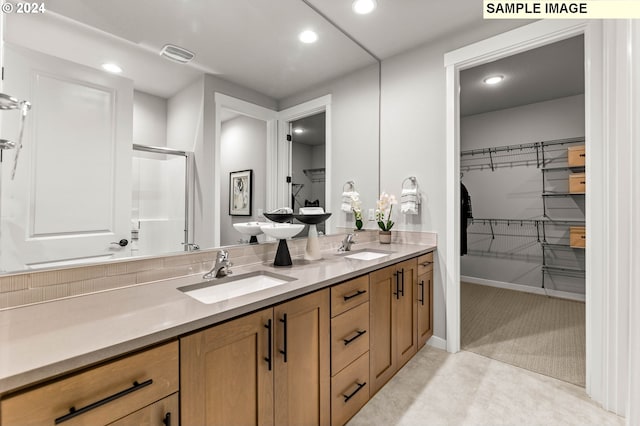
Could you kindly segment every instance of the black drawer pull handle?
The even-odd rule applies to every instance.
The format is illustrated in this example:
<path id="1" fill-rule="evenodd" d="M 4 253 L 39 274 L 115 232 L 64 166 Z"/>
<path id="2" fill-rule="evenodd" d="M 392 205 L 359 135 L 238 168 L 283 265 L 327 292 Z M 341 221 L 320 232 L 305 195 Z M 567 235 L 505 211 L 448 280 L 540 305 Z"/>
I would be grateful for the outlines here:
<path id="1" fill-rule="evenodd" d="M 347 402 L 353 397 L 365 386 L 366 386 L 366 382 L 360 383 L 356 382 L 357 386 L 357 387 L 351 394 L 347 395 L 342 394 L 345 399 L 344 401 L 345 403 Z"/>
<path id="2" fill-rule="evenodd" d="M 115 394 L 93 403 L 87 406 L 76 410 L 75 407 L 71 407 L 68 414 L 55 419 L 55 424 L 59 424 L 106 404 L 152 384 L 154 380 L 150 379 L 141 383 L 134 381 L 131 387 Z"/>
<path id="3" fill-rule="evenodd" d="M 420 301 L 421 305 L 424 305 L 424 280 L 421 280 L 419 284 L 418 284 L 421 288 L 421 298 L 419 299 L 419 303 Z"/>
<path id="4" fill-rule="evenodd" d="M 356 335 L 354 337 L 347 339 L 343 339 L 345 347 L 366 333 L 366 330 L 358 330 L 360 331 L 356 331 Z"/>
<path id="5" fill-rule="evenodd" d="M 283 314 L 283 319 L 279 319 L 281 320 L 279 321 L 283 323 L 283 331 L 284 335 L 283 350 L 278 351 L 283 355 L 284 361 L 286 364 L 287 360 L 287 313 Z"/>
<path id="6" fill-rule="evenodd" d="M 366 290 L 359 290 L 352 294 L 351 295 L 347 295 L 343 296 L 344 301 L 346 301 L 358 296 L 366 293 Z"/>
<path id="7" fill-rule="evenodd" d="M 420 264 L 421 266 L 426 267 L 434 263 L 431 261 L 427 261 L 425 262 Z"/>
<path id="8" fill-rule="evenodd" d="M 404 280 L 405 276 L 404 274 L 405 272 L 403 267 L 402 269 L 397 273 L 402 275 L 402 281 L 401 279 L 402 284 L 401 288 L 399 291 L 400 295 L 404 297 L 404 287 L 405 289 L 404 283 L 405 285 Z"/>
<path id="9" fill-rule="evenodd" d="M 165 426 L 171 426 L 171 413 L 169 412 L 167 412 L 163 420 L 162 421 Z"/>
<path id="10" fill-rule="evenodd" d="M 272 321 L 270 318 L 267 323 L 264 327 L 267 328 L 268 332 L 268 356 L 263 359 L 268 363 L 268 370 L 271 371 L 272 369 Z"/>
<path id="11" fill-rule="evenodd" d="M 580 181 L 580 184 L 584 184 L 583 185 L 587 183 L 584 181 Z"/>
<path id="12" fill-rule="evenodd" d="M 579 153 L 579 157 L 584 157 L 587 155 L 584 153 L 580 154 Z"/>

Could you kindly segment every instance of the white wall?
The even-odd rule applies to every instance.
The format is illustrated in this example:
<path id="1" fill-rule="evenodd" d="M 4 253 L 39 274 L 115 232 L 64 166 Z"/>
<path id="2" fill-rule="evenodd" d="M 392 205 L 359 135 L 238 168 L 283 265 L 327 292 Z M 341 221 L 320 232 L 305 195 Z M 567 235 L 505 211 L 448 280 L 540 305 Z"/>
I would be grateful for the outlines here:
<path id="1" fill-rule="evenodd" d="M 167 140 L 167 113 L 168 103 L 167 99 L 136 90 L 134 90 L 133 101 L 133 143 L 150 146 L 166 146 Z"/>
<path id="2" fill-rule="evenodd" d="M 240 116 L 222 123 L 221 136 L 221 162 L 222 166 L 220 172 L 222 178 L 220 211 L 221 217 L 221 236 L 220 241 L 222 246 L 238 244 L 239 240 L 249 240 L 248 236 L 241 234 L 233 228 L 233 223 L 253 221 L 258 221 L 258 209 L 265 209 L 266 197 L 266 153 L 267 131 L 266 122 L 245 116 Z M 229 216 L 229 172 L 239 171 L 253 169 L 252 208 L 252 216 Z M 257 240 L 261 241 L 264 239 L 264 235 L 260 235 Z"/>
<path id="3" fill-rule="evenodd" d="M 333 215 L 329 220 L 333 222 L 334 227 L 353 227 L 354 222 L 353 215 L 339 210 L 344 182 L 355 180 L 356 189 L 360 194 L 364 209 L 375 207 L 375 202 L 378 196 L 378 130 L 379 80 L 378 65 L 376 64 L 343 77 L 321 85 L 303 93 L 281 100 L 280 105 L 281 110 L 327 94 L 332 94 L 332 143 L 330 157 L 331 167 L 332 197 Z M 370 222 L 367 227 L 376 227 L 375 222 Z"/>
<path id="4" fill-rule="evenodd" d="M 199 77 L 168 100 L 167 105 L 166 146 L 171 148 L 193 152 L 202 144 L 203 138 L 203 109 L 204 87 L 204 77 Z"/>
<path id="5" fill-rule="evenodd" d="M 412 50 L 382 61 L 380 178 L 381 189 L 399 195 L 402 182 L 407 176 L 416 176 L 423 198 L 419 215 L 403 217 L 395 213 L 396 229 L 437 232 L 438 236 L 434 282 L 434 336 L 446 338 L 444 277 L 447 266 L 438 255 L 446 251 L 446 162 L 445 93 L 446 83 L 443 57 L 446 52 L 486 38 L 522 24 L 521 22 L 485 22 L 482 26 Z"/>
<path id="6" fill-rule="evenodd" d="M 509 109 L 462 117 L 460 127 L 461 134 L 460 149 L 466 150 L 584 136 L 584 94 Z M 491 238 L 489 225 L 475 223 L 467 228 L 468 234 L 469 254 L 461 257 L 461 275 L 534 287 L 541 287 L 542 248 L 538 242 L 535 226 L 526 224 L 521 226 L 494 225 L 495 240 Z M 532 153 L 513 158 L 531 160 L 531 164 L 511 167 L 505 166 L 492 171 L 488 167 L 483 170 L 464 170 L 465 161 L 461 161 L 461 169 L 464 173 L 463 182 L 470 193 L 474 218 L 508 218 L 539 219 L 543 217 L 542 192 L 542 173 L 535 164 L 536 156 Z M 584 219 L 584 197 L 558 197 L 547 201 L 550 217 Z M 584 294 L 584 279 L 547 275 L 545 282 L 546 287 L 555 290 Z M 551 262 L 556 261 L 569 266 L 584 267 L 584 250 L 554 250 Z M 548 242 L 561 242 L 568 237 L 568 228 L 564 226 L 547 227 Z M 567 171 L 545 172 L 547 185 L 567 184 Z M 566 153 L 566 146 L 558 147 Z"/>

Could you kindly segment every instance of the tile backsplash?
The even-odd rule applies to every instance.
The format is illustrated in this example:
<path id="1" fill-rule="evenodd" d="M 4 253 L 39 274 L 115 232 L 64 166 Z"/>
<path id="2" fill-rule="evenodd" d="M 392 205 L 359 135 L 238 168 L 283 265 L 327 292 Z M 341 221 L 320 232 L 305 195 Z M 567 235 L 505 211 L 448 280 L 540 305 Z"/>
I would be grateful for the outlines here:
<path id="1" fill-rule="evenodd" d="M 211 269 L 218 249 L 210 249 L 193 252 L 139 259 L 123 260 L 100 264 L 0 276 L 0 309 L 14 308 L 25 305 L 148 283 L 155 281 L 189 275 L 203 273 Z M 258 263 L 271 262 L 275 255 L 277 242 L 254 245 L 235 246 L 227 248 L 234 265 L 239 266 Z M 393 242 L 420 244 L 436 244 L 436 234 L 430 233 L 394 231 Z M 348 229 L 339 229 L 338 234 L 320 237 L 320 250 L 337 250 Z M 292 257 L 304 255 L 306 239 L 302 238 L 287 241 Z M 377 231 L 368 230 L 357 233 L 356 240 L 363 243 L 377 241 Z"/>

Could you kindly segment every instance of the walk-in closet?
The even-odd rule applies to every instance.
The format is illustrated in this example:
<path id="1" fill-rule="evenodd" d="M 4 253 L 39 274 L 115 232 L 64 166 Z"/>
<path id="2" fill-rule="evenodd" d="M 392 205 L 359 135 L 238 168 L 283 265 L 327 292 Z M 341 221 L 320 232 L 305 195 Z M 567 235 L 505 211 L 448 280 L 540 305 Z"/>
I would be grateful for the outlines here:
<path id="1" fill-rule="evenodd" d="M 579 385 L 585 386 L 585 301 L 585 236 L 588 229 L 585 219 L 585 203 L 588 175 L 585 165 L 584 38 L 580 36 L 508 57 L 461 72 L 460 151 L 461 205 L 461 345 L 462 349 Z"/>

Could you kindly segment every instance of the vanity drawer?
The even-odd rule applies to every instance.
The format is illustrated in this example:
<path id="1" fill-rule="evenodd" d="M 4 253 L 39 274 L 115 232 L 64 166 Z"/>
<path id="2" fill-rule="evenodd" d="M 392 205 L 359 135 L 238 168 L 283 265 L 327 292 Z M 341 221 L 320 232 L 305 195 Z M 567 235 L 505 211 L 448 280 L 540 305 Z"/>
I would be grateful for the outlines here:
<path id="1" fill-rule="evenodd" d="M 421 275 L 428 272 L 433 271 L 433 252 L 431 252 L 426 254 L 419 257 L 418 258 L 418 264 L 417 275 Z"/>
<path id="2" fill-rule="evenodd" d="M 331 379 L 331 385 L 332 401 L 331 406 L 331 422 L 332 426 L 342 426 L 368 402 L 369 398 L 369 351 L 360 357 L 337 375 Z"/>
<path id="3" fill-rule="evenodd" d="M 569 177 L 569 193 L 586 193 L 586 177 L 585 173 L 572 173 Z"/>
<path id="4" fill-rule="evenodd" d="M 586 248 L 586 228 L 579 226 L 571 226 L 570 229 L 570 247 L 577 248 Z"/>
<path id="5" fill-rule="evenodd" d="M 331 290 L 331 316 L 334 317 L 356 306 L 369 300 L 369 279 L 368 275 L 362 276 L 332 287 Z"/>
<path id="6" fill-rule="evenodd" d="M 179 393 L 175 393 L 167 397 L 129 415 L 115 422 L 109 424 L 109 426 L 148 426 L 179 425 Z"/>
<path id="7" fill-rule="evenodd" d="M 178 391 L 178 359 L 179 347 L 177 341 L 111 362 L 31 390 L 3 399 L 0 404 L 1 425 L 48 425 L 61 424 L 65 426 L 82 425 L 102 425 L 110 423 Z M 71 407 L 74 407 L 75 413 L 69 417 Z"/>
<path id="8" fill-rule="evenodd" d="M 573 146 L 568 148 L 568 167 L 578 167 L 585 166 L 585 146 L 584 145 L 580 146 Z"/>
<path id="9" fill-rule="evenodd" d="M 331 374 L 335 375 L 346 366 L 352 362 L 361 355 L 369 350 L 369 303 L 366 302 L 332 319 L 331 320 Z"/>

